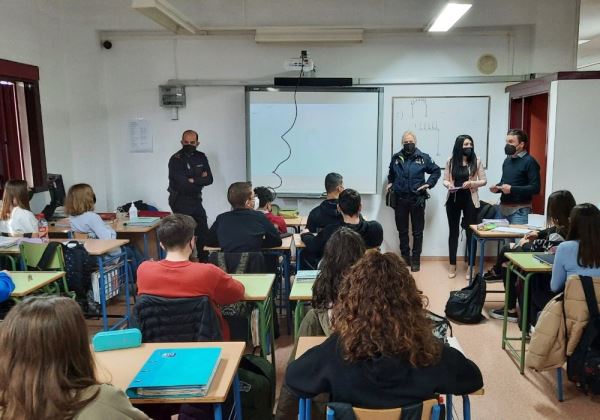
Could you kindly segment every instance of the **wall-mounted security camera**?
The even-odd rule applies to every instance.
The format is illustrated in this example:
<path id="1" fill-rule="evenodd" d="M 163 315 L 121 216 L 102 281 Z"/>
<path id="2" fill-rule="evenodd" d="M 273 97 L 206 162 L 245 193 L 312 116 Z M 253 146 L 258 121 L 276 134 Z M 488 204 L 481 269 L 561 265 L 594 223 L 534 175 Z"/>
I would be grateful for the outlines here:
<path id="1" fill-rule="evenodd" d="M 103 48 L 108 50 L 112 48 L 112 42 L 108 40 L 106 40 L 102 42 L 102 46 Z"/>

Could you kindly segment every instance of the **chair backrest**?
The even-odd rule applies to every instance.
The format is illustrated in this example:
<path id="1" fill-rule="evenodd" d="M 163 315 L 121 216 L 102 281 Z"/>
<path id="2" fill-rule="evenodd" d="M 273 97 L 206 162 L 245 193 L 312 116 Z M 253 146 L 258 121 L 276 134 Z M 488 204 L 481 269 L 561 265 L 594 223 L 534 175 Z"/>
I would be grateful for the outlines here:
<path id="1" fill-rule="evenodd" d="M 257 252 L 228 253 L 220 251 L 218 252 L 214 252 L 209 255 L 209 262 L 219 267 L 224 271 L 230 274 L 265 273 L 266 271 L 265 258 L 262 252 Z"/>
<path id="2" fill-rule="evenodd" d="M 168 298 L 151 295 L 141 295 L 137 300 L 133 309 L 133 324 L 142 331 L 142 342 L 182 342 L 205 341 L 222 341 L 222 334 L 220 321 L 210 299 L 206 296 L 186 298 Z"/>
<path id="3" fill-rule="evenodd" d="M 349 404 L 341 403 L 329 403 L 327 410 L 327 420 L 343 419 L 352 417 L 352 415 L 348 415 L 348 410 L 351 410 L 355 420 L 440 420 L 440 411 L 437 399 L 431 399 L 418 403 L 409 405 L 404 407 L 387 409 L 369 409 L 353 407 Z M 341 414 L 346 412 L 346 415 L 336 415 L 336 411 Z"/>
<path id="4" fill-rule="evenodd" d="M 48 244 L 46 243 L 37 243 L 22 241 L 19 246 L 20 250 L 20 255 L 24 263 L 25 267 L 37 268 L 41 258 Z M 63 253 L 61 246 L 58 246 L 54 255 L 45 269 L 50 270 L 64 271 L 65 266 Z"/>

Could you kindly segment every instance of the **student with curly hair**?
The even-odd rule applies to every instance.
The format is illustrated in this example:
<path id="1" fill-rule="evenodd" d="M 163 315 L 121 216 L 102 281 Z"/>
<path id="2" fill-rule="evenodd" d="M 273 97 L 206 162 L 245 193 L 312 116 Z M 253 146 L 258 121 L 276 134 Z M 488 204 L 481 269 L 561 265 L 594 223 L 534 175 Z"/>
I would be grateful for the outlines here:
<path id="1" fill-rule="evenodd" d="M 333 334 L 322 344 L 311 349 L 289 365 L 286 374 L 286 385 L 299 397 L 310 398 L 321 393 L 329 393 L 331 401 L 346 402 L 358 407 L 371 408 L 388 408 L 399 407 L 431 398 L 437 393 L 466 394 L 480 389 L 483 385 L 481 373 L 476 365 L 455 349 L 445 346 L 433 336 L 430 322 L 426 317 L 425 307 L 428 301 L 419 291 L 405 263 L 395 254 L 370 251 L 358 261 L 344 278 L 332 316 Z"/>

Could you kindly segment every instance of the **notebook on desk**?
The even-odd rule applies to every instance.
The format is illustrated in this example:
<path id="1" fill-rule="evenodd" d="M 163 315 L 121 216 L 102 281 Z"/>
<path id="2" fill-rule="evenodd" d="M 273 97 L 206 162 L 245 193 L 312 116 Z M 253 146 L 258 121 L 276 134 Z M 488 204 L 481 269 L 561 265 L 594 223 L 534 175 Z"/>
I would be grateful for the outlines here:
<path id="1" fill-rule="evenodd" d="M 160 221 L 160 217 L 138 217 L 135 219 L 126 221 L 124 225 L 131 226 L 150 226 Z"/>
<path id="2" fill-rule="evenodd" d="M 305 282 L 310 282 L 315 280 L 320 271 L 321 270 L 298 270 L 296 274 L 295 280 L 300 283 Z"/>
<path id="3" fill-rule="evenodd" d="M 220 360 L 221 348 L 215 347 L 193 348 L 159 349 L 155 350 L 128 387 L 126 393 L 131 398 L 171 398 L 202 397 L 207 394 L 216 371 Z"/>
<path id="4" fill-rule="evenodd" d="M 9 248 L 14 246 L 18 244 L 19 240 L 19 238 L 12 237 L 8 237 L 0 236 L 0 248 Z"/>
<path id="5" fill-rule="evenodd" d="M 535 259 L 545 264 L 552 265 L 554 264 L 555 254 L 541 254 L 533 256 Z"/>

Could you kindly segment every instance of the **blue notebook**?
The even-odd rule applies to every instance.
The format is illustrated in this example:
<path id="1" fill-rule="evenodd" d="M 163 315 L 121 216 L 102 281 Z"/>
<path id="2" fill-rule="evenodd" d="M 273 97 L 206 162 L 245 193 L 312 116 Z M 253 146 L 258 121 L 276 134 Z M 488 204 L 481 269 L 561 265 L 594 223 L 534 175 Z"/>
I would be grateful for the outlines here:
<path id="1" fill-rule="evenodd" d="M 131 398 L 169 398 L 202 397 L 207 394 L 220 360 L 221 348 L 193 348 L 159 349 L 155 350 L 128 387 L 126 393 Z"/>

